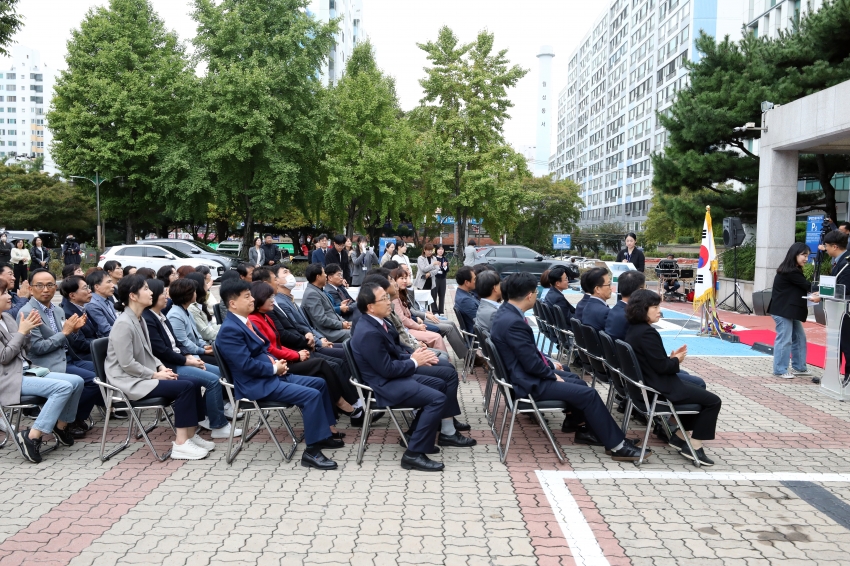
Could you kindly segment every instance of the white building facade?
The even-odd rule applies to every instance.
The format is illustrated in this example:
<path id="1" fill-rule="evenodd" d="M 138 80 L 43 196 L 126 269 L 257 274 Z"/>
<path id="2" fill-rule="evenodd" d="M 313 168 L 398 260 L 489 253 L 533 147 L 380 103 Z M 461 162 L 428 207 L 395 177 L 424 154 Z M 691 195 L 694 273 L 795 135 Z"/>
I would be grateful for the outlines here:
<path id="1" fill-rule="evenodd" d="M 344 73 L 346 64 L 358 42 L 362 41 L 366 38 L 362 23 L 363 8 L 362 10 L 363 0 L 312 0 L 309 8 L 308 13 L 319 20 L 326 23 L 334 19 L 339 19 L 339 30 L 336 35 L 334 45 L 331 50 L 328 61 L 321 70 L 323 84 L 328 87 L 336 84 Z"/>
<path id="2" fill-rule="evenodd" d="M 816 11 L 823 5 L 823 0 L 747 0 L 743 17 L 749 31 L 758 37 L 776 38 L 781 31 L 791 31 L 795 23 L 799 23 L 800 18 L 811 12 Z"/>
<path id="3" fill-rule="evenodd" d="M 590 230 L 604 223 L 618 223 L 629 231 L 642 231 L 650 207 L 652 172 L 650 153 L 662 150 L 668 137 L 655 114 L 668 112 L 676 93 L 689 83 L 684 62 L 698 57 L 693 43 L 701 30 L 716 37 L 728 35 L 735 39 L 740 38 L 747 0 L 613 0 L 567 60 L 567 85 L 559 92 L 557 112 L 557 146 L 549 166 L 556 179 L 571 179 L 580 185 L 584 204 L 580 225 Z"/>
<path id="4" fill-rule="evenodd" d="M 10 162 L 28 160 L 44 156 L 44 170 L 49 173 L 58 173 L 49 151 L 51 136 L 50 132 L 46 125 L 46 116 L 53 93 L 54 77 L 54 70 L 42 63 L 38 50 L 15 44 L 10 50 L 11 55 L 0 59 L 0 159 L 5 159 Z"/>

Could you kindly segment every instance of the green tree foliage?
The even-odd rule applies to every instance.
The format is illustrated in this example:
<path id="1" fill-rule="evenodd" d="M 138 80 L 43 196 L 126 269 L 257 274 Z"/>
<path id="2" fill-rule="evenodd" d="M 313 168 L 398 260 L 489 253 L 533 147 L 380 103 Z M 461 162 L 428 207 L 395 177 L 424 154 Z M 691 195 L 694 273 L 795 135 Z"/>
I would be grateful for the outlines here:
<path id="1" fill-rule="evenodd" d="M 7 47 L 11 42 L 12 36 L 22 27 L 23 23 L 21 16 L 16 11 L 17 5 L 19 0 L 0 0 L 0 54 L 7 55 L 9 54 Z"/>
<path id="2" fill-rule="evenodd" d="M 666 204 L 661 194 L 656 192 L 651 199 L 651 206 L 648 213 L 642 240 L 643 245 L 654 247 L 673 242 L 677 234 L 677 225 L 670 214 L 666 211 Z"/>
<path id="3" fill-rule="evenodd" d="M 758 174 L 758 157 L 749 151 L 747 141 L 759 137 L 758 131 L 734 132 L 734 128 L 749 122 L 760 123 L 760 102 L 765 101 L 783 104 L 850 79 L 850 0 L 837 0 L 825 3 L 821 9 L 808 15 L 793 33 L 786 33 L 773 40 L 746 35 L 738 44 L 727 38 L 719 42 L 703 33 L 695 43 L 701 54 L 699 63 L 689 63 L 691 85 L 679 93 L 668 115 L 660 115 L 661 124 L 669 131 L 669 143 L 664 152 L 653 155 L 654 187 L 666 197 L 679 197 L 686 189 L 692 198 L 672 198 L 665 200 L 666 210 L 679 225 L 696 226 L 701 224 L 706 204 L 712 206 L 712 215 L 718 219 L 732 214 L 744 217 L 745 221 L 754 221 L 757 208 Z M 834 189 L 829 181 L 834 172 L 845 170 L 849 163 L 841 156 L 815 156 L 801 161 L 801 173 L 818 177 L 826 192 L 814 198 L 804 194 L 798 203 L 801 213 L 820 207 L 835 215 Z M 742 192 L 732 188 L 728 181 L 736 181 L 743 186 Z"/>
<path id="4" fill-rule="evenodd" d="M 39 171 L 35 168 L 17 164 L 9 165 L 4 163 L 0 165 L 0 224 L 10 229 L 37 229 L 62 233 L 73 230 L 91 230 L 97 221 L 91 196 L 78 185 L 72 185 L 61 181 L 57 175 L 49 175 Z"/>
<path id="5" fill-rule="evenodd" d="M 195 0 L 193 16 L 198 23 L 198 33 L 194 41 L 198 56 L 207 66 L 206 76 L 201 79 L 200 92 L 190 112 L 189 126 L 194 135 L 201 164 L 207 169 L 217 202 L 223 208 L 233 207 L 240 211 L 245 225 L 245 241 L 250 240 L 255 220 L 272 218 L 287 207 L 320 199 L 321 193 L 316 188 L 323 137 L 329 129 L 324 118 L 324 92 L 317 72 L 331 48 L 336 24 L 325 25 L 307 14 L 308 0 Z"/>
<path id="6" fill-rule="evenodd" d="M 579 186 L 571 180 L 553 181 L 549 176 L 526 178 L 522 184 L 525 199 L 520 209 L 519 221 L 510 238 L 512 242 L 527 246 L 537 251 L 548 253 L 552 251 L 552 238 L 554 233 L 573 233 L 580 216 L 580 210 L 583 203 L 578 193 Z"/>
<path id="7" fill-rule="evenodd" d="M 474 42 L 463 44 L 448 27 L 442 27 L 436 40 L 418 45 L 426 54 L 431 66 L 426 68 L 426 77 L 420 81 L 425 94 L 413 116 L 422 134 L 420 138 L 424 155 L 423 187 L 431 210 L 421 211 L 429 216 L 439 207 L 444 214 L 454 214 L 462 238 L 469 218 L 483 218 L 485 227 L 490 234 L 498 234 L 514 227 L 518 219 L 517 211 L 522 199 L 521 180 L 529 174 L 524 158 L 507 145 L 503 136 L 503 126 L 512 105 L 507 95 L 507 89 L 514 86 L 528 71 L 517 66 L 510 66 L 505 50 L 493 52 L 494 35 L 481 31 Z"/>
<path id="8" fill-rule="evenodd" d="M 333 130 L 329 138 L 324 166 L 327 171 L 327 181 L 324 193 L 324 203 L 334 217 L 341 218 L 347 235 L 351 237 L 356 226 L 375 238 L 388 217 L 395 217 L 404 210 L 419 172 L 414 133 L 400 109 L 393 79 L 383 74 L 376 65 L 372 45 L 367 41 L 357 45 L 347 63 L 345 75 L 331 92 L 329 98 L 330 113 Z"/>
<path id="9" fill-rule="evenodd" d="M 65 175 L 93 176 L 96 171 L 103 177 L 124 176 L 124 188 L 113 182 L 101 185 L 101 206 L 106 216 L 126 219 L 126 242 L 132 242 L 136 223 L 165 209 L 153 189 L 159 175 L 158 166 L 164 158 L 169 138 L 181 128 L 190 98 L 193 75 L 183 48 L 174 33 L 167 31 L 147 0 L 110 0 L 108 7 L 92 8 L 68 43 L 67 68 L 58 78 L 48 122 L 54 135 L 53 156 Z"/>

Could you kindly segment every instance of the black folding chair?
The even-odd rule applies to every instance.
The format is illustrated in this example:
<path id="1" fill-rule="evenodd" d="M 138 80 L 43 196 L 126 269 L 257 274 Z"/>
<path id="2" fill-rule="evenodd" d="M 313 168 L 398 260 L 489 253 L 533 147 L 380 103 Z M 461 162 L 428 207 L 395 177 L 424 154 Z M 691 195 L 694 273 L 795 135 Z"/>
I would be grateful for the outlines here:
<path id="1" fill-rule="evenodd" d="M 535 343 L 540 351 L 545 342 L 545 336 L 543 332 L 543 327 L 545 324 L 540 306 L 542 303 L 538 298 L 532 306 L 532 311 L 534 315 L 538 330 Z"/>
<path id="2" fill-rule="evenodd" d="M 481 347 L 482 355 L 487 362 L 487 382 L 485 386 L 484 397 L 484 412 L 488 420 L 488 424 L 493 432 L 494 428 L 495 416 L 498 411 L 498 407 L 500 398 L 500 389 L 495 386 L 495 372 L 494 365 L 492 361 L 492 354 L 487 343 L 489 337 L 489 333 L 478 325 L 475 325 L 474 329 Z M 493 393 L 495 389 L 495 403 L 493 403 Z"/>
<path id="3" fill-rule="evenodd" d="M 575 348 L 575 344 L 573 334 L 571 327 L 567 321 L 566 317 L 561 309 L 552 307 L 551 311 L 554 317 L 554 325 L 559 344 L 559 360 L 569 365 L 572 360 Z M 563 353 L 567 352 L 566 362 L 564 362 Z"/>
<path id="4" fill-rule="evenodd" d="M 604 361 L 608 369 L 612 384 L 615 390 L 615 395 L 626 401 L 626 410 L 623 415 L 627 413 L 632 402 L 624 379 L 620 370 L 620 364 L 617 355 L 613 339 L 605 331 L 600 331 L 598 334 L 602 347 L 604 356 Z M 622 429 L 625 434 L 628 427 L 628 420 L 624 419 Z"/>
<path id="5" fill-rule="evenodd" d="M 611 379 L 605 361 L 603 348 L 597 330 L 591 326 L 582 324 L 582 330 L 586 348 L 586 352 L 590 363 L 594 378 L 594 383 L 603 383 L 608 385 L 608 393 L 606 403 L 606 407 L 610 412 L 615 390 L 611 383 Z"/>
<path id="6" fill-rule="evenodd" d="M 581 323 L 577 318 L 572 318 L 570 322 L 572 327 L 574 343 L 575 343 L 575 351 L 577 355 L 580 367 L 583 374 L 589 375 L 593 377 L 592 386 L 595 387 L 595 378 L 593 375 L 593 369 L 590 363 L 590 359 L 588 355 Z"/>
<path id="7" fill-rule="evenodd" d="M 544 323 L 544 333 L 549 342 L 549 345 L 547 355 L 551 357 L 553 349 L 556 344 L 560 344 L 555 318 L 551 306 L 544 302 L 541 302 L 540 307 Z"/>
<path id="8" fill-rule="evenodd" d="M 466 382 L 467 373 L 472 373 L 474 366 L 476 353 L 478 348 L 477 339 L 471 328 L 467 328 L 465 320 L 457 306 L 453 306 L 453 310 L 458 321 L 459 330 L 467 346 L 467 352 L 464 361 L 461 376 L 462 381 Z"/>
<path id="9" fill-rule="evenodd" d="M 213 306 L 213 314 L 218 325 L 222 324 L 228 313 L 226 306 L 223 302 L 219 302 Z"/>

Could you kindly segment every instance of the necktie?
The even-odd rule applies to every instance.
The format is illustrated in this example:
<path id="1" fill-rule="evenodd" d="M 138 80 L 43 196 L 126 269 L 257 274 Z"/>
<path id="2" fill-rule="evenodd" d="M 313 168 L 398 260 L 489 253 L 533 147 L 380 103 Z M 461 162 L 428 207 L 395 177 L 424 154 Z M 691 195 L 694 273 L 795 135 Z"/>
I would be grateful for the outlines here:
<path id="1" fill-rule="evenodd" d="M 263 341 L 260 337 L 259 335 L 254 328 L 250 320 L 249 319 L 246 323 L 246 324 L 251 333 L 255 335 L 256 336 L 258 340 Z"/>
<path id="2" fill-rule="evenodd" d="M 383 330 L 384 328 L 385 332 L 388 332 L 388 328 L 387 327 L 386 322 L 382 322 Z"/>

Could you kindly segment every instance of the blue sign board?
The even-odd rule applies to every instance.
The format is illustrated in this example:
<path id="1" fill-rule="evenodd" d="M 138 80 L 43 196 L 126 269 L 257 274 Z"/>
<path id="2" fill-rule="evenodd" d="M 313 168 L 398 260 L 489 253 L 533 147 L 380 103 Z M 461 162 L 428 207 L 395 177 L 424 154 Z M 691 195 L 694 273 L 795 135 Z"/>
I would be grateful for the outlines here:
<path id="1" fill-rule="evenodd" d="M 453 216 L 446 216 L 436 215 L 438 223 L 443 224 L 454 224 L 455 220 Z M 479 225 L 484 221 L 481 219 L 469 219 L 468 223 L 472 225 Z"/>
<path id="2" fill-rule="evenodd" d="M 379 241 L 379 247 L 380 249 L 375 252 L 378 257 L 379 261 L 384 253 L 385 253 L 387 244 L 396 242 L 396 238 L 392 237 L 381 237 Z"/>
<path id="3" fill-rule="evenodd" d="M 818 251 L 823 226 L 824 216 L 822 215 L 811 215 L 807 217 L 806 236 L 806 243 L 812 253 L 810 256 L 810 260 L 814 260 L 814 256 Z"/>
<path id="4" fill-rule="evenodd" d="M 571 247 L 571 235 L 567 234 L 554 234 L 553 237 L 553 249 L 558 250 L 569 250 Z"/>

